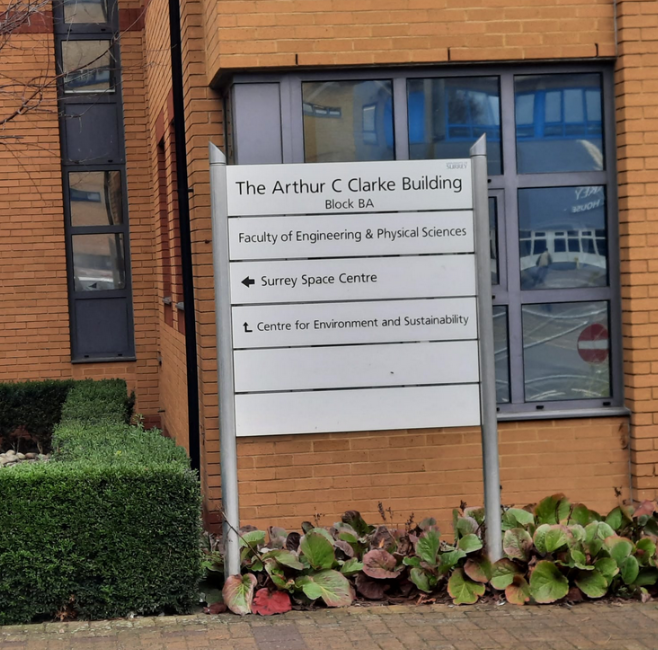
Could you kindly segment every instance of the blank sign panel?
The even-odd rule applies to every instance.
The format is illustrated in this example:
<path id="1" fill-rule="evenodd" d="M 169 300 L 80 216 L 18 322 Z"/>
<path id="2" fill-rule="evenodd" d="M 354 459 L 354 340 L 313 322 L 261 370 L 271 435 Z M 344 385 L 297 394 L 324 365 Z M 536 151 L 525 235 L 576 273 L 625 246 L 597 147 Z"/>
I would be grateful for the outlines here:
<path id="1" fill-rule="evenodd" d="M 235 381 L 235 392 L 254 392 L 337 388 L 471 383 L 479 381 L 478 364 L 478 350 L 476 341 L 446 342 L 302 348 L 287 348 L 236 351 L 234 355 Z"/>

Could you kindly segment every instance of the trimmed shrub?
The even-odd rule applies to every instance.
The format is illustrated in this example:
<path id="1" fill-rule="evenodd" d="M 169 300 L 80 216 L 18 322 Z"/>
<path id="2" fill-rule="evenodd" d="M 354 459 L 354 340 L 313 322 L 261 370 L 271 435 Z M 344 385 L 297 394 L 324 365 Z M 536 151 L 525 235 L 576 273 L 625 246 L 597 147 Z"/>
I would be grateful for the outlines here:
<path id="1" fill-rule="evenodd" d="M 108 379 L 106 380 L 85 380 L 76 382 L 69 392 L 61 412 L 62 421 L 77 421 L 85 423 L 108 421 L 119 423 L 129 423 L 131 418 L 135 400 L 134 392 L 128 396 L 126 382 L 121 379 Z"/>
<path id="2" fill-rule="evenodd" d="M 120 423 L 105 422 L 89 425 L 78 420 L 59 425 L 54 436 L 55 455 L 49 463 L 24 463 L 0 471 L 0 625 L 28 622 L 38 616 L 74 615 L 92 619 L 161 612 L 185 613 L 198 600 L 197 587 L 201 569 L 199 545 L 201 500 L 198 478 L 190 468 L 185 452 L 155 430 L 146 431 Z"/>
<path id="3" fill-rule="evenodd" d="M 44 452 L 48 452 L 54 427 L 61 419 L 62 407 L 72 386 L 76 382 L 70 381 L 47 380 L 16 383 L 0 383 L 0 451 L 15 443 L 18 438 L 24 438 L 33 441 Z"/>

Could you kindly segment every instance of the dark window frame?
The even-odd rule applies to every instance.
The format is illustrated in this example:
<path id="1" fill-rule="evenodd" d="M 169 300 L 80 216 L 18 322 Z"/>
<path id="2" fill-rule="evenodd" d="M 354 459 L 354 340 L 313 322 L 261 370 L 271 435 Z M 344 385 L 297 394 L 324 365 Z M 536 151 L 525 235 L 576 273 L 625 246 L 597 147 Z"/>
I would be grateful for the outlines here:
<path id="1" fill-rule="evenodd" d="M 393 83 L 393 108 L 395 160 L 409 160 L 409 136 L 407 108 L 407 81 L 413 79 L 495 76 L 499 78 L 501 117 L 500 121 L 503 167 L 501 175 L 489 176 L 490 196 L 496 196 L 498 203 L 498 246 L 500 282 L 493 289 L 493 305 L 507 306 L 509 343 L 509 367 L 511 402 L 499 405 L 499 420 L 568 417 L 584 417 L 625 414 L 623 391 L 624 384 L 622 346 L 618 201 L 616 177 L 615 115 L 613 65 L 609 61 L 580 63 L 455 66 L 423 68 L 376 68 L 360 70 L 325 69 L 305 72 L 235 75 L 229 79 L 225 88 L 225 99 L 234 115 L 240 108 L 235 105 L 232 88 L 239 84 L 280 83 L 281 132 L 284 136 L 281 151 L 281 163 L 304 163 L 302 82 L 390 79 Z M 518 189 L 530 188 L 594 186 L 604 185 L 606 193 L 606 220 L 608 239 L 608 286 L 594 288 L 521 290 L 518 236 Z M 573 73 L 597 73 L 601 75 L 602 89 L 604 167 L 603 171 L 525 174 L 517 173 L 514 76 Z M 523 340 L 521 311 L 523 305 L 556 302 L 585 302 L 607 301 L 609 305 L 611 397 L 605 398 L 536 402 L 524 402 Z M 241 163 L 237 142 L 232 142 L 236 165 Z"/>
<path id="2" fill-rule="evenodd" d="M 122 362 L 136 360 L 135 348 L 129 213 L 128 204 L 128 187 L 126 167 L 118 6 L 117 0 L 108 0 L 108 22 L 91 24 L 77 23 L 65 23 L 62 1 L 53 2 L 56 68 L 58 73 L 57 93 L 62 161 L 62 180 L 66 250 L 72 363 Z M 74 274 L 73 236 L 85 234 L 121 234 L 123 241 L 123 253 L 125 285 L 122 289 L 87 291 L 76 290 Z M 122 223 L 117 225 L 89 226 L 72 226 L 71 216 L 69 172 L 99 172 L 120 171 L 121 178 Z M 62 70 L 62 43 L 66 41 L 83 41 L 107 41 L 115 68 L 113 76 L 113 91 L 101 90 L 96 92 L 70 93 L 65 92 Z M 67 141 L 67 129 L 75 119 L 84 120 L 84 110 L 79 118 L 71 118 L 67 108 L 81 106 L 111 106 L 115 108 L 116 122 L 107 126 L 116 128 L 118 155 L 111 158 L 97 158 L 87 161 L 75 161 L 69 155 Z M 109 354 L 84 354 L 84 334 L 78 331 L 78 305 L 89 300 L 120 301 L 125 305 L 126 346 Z"/>

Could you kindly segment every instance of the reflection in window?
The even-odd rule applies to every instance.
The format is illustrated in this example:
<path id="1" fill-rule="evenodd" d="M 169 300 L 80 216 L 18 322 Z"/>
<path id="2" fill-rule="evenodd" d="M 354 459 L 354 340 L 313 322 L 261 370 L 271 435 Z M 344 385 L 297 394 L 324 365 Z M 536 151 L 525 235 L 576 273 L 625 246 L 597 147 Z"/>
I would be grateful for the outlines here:
<path id="1" fill-rule="evenodd" d="M 96 226 L 119 225 L 123 223 L 122 204 L 121 175 L 120 171 L 101 171 L 97 172 L 69 172 L 69 190 L 71 217 L 71 226 Z"/>
<path id="2" fill-rule="evenodd" d="M 125 288 L 125 264 L 123 234 L 106 233 L 108 234 L 74 235 L 72 239 L 75 291 L 96 291 L 120 289 Z"/>
<path id="3" fill-rule="evenodd" d="M 100 24 L 108 22 L 108 16 L 106 0 L 63 0 L 64 20 L 66 23 L 87 24 Z"/>
<path id="4" fill-rule="evenodd" d="M 302 83 L 303 104 L 304 146 L 306 162 L 330 162 L 388 160 L 394 160 L 393 116 L 392 105 L 392 83 L 388 81 L 330 81 Z"/>
<path id="5" fill-rule="evenodd" d="M 609 322 L 607 301 L 593 302 L 533 304 L 522 306 L 523 343 L 526 401 L 546 401 L 603 398 L 610 396 Z"/>
<path id="6" fill-rule="evenodd" d="M 605 189 L 601 186 L 568 187 L 525 189 L 519 190 L 519 240 L 521 283 L 521 289 L 559 289 L 606 286 L 608 282 L 607 269 L 606 202 Z"/>
<path id="7" fill-rule="evenodd" d="M 64 76 L 64 93 L 92 93 L 112 91 L 114 86 L 113 77 L 113 62 L 111 40 L 68 40 L 62 42 L 62 64 Z"/>
<path id="8" fill-rule="evenodd" d="M 412 159 L 466 158 L 473 143 L 484 133 L 487 137 L 489 174 L 496 175 L 502 173 L 500 107 L 499 81 L 497 77 L 461 77 L 455 78 L 414 79 L 408 81 L 409 152 Z"/>
<path id="9" fill-rule="evenodd" d="M 601 76 L 597 74 L 555 74 L 545 75 L 515 76 L 515 111 L 517 150 L 517 167 L 519 173 L 534 173 L 592 171 L 603 170 L 603 137 Z"/>
<path id="10" fill-rule="evenodd" d="M 493 285 L 499 284 L 499 266 L 498 245 L 497 222 L 498 217 L 497 208 L 497 201 L 495 197 L 489 197 L 489 207 L 490 237 L 491 274 L 491 281 Z"/>
<path id="11" fill-rule="evenodd" d="M 497 403 L 510 403 L 509 358 L 508 325 L 507 307 L 503 306 L 493 306 L 494 333 L 495 368 L 496 374 L 496 395 Z"/>

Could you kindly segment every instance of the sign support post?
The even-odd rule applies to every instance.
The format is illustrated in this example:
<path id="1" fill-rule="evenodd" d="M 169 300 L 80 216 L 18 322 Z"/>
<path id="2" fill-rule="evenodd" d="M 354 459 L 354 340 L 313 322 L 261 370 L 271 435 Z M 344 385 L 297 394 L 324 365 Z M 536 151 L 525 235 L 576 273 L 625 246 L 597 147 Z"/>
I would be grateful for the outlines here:
<path id="1" fill-rule="evenodd" d="M 231 317 L 231 309 L 228 242 L 226 156 L 210 142 L 211 205 L 215 294 L 215 309 L 217 340 L 218 386 L 223 520 L 223 533 L 225 568 L 225 577 L 240 574 L 238 476 L 237 471 L 237 449 L 234 389 L 233 347 Z"/>
<path id="2" fill-rule="evenodd" d="M 478 319 L 480 374 L 481 421 L 485 508 L 486 514 L 486 541 L 489 557 L 493 563 L 502 557 L 502 538 L 499 463 L 494 339 L 490 252 L 490 232 L 488 202 L 488 177 L 486 151 L 486 136 L 482 135 L 470 150 L 473 182 L 475 247 L 477 264 L 477 313 Z"/>

